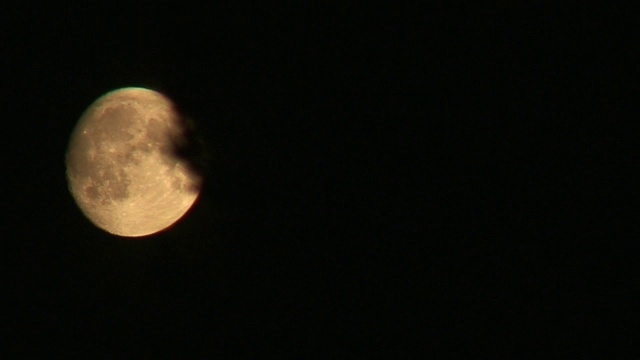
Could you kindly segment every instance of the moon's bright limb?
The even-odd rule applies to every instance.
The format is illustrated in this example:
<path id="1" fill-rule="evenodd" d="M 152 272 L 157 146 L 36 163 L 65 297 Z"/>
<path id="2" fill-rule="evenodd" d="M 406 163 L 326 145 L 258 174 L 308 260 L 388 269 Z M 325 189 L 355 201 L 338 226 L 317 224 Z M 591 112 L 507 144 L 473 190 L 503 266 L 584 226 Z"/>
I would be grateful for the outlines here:
<path id="1" fill-rule="evenodd" d="M 182 217 L 190 208 L 199 194 L 200 177 L 186 165 L 186 161 L 175 155 L 175 147 L 185 140 L 183 122 L 170 99 L 157 92 L 142 88 L 122 88 L 108 93 L 99 98 L 87 109 L 78 122 L 72 134 L 66 156 L 67 176 L 71 192 L 79 207 L 90 221 L 107 232 L 121 236 L 136 237 L 152 234 L 164 230 Z"/>

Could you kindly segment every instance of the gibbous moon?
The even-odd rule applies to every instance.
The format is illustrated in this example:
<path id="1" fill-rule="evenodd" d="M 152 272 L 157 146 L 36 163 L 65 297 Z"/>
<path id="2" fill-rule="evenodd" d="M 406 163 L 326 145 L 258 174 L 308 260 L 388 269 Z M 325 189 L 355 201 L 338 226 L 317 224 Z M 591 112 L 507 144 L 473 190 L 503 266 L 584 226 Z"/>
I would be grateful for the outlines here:
<path id="1" fill-rule="evenodd" d="M 184 122 L 169 99 L 160 93 L 142 88 L 122 88 L 108 93 L 97 99 L 80 118 L 71 136 L 66 156 L 67 176 L 71 192 L 77 204 L 86 217 L 98 227 L 112 234 L 129 237 L 144 236 L 164 230 L 180 219 L 190 208 L 198 196 L 201 178 L 188 166 L 186 161 L 176 155 L 176 147 L 186 141 Z"/>

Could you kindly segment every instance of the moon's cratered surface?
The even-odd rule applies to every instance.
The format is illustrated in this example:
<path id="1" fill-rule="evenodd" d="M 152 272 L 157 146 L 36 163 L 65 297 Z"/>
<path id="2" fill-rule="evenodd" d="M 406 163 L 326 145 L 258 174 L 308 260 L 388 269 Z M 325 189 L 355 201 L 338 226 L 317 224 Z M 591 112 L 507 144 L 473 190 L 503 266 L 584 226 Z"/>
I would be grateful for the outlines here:
<path id="1" fill-rule="evenodd" d="M 160 93 L 142 88 L 123 88 L 108 93 L 97 99 L 85 112 L 79 120 L 72 134 L 66 156 L 67 176 L 71 192 L 79 207 L 88 219 L 101 229 L 116 235 L 134 237 L 156 233 L 172 225 L 188 211 L 198 196 L 201 179 L 182 158 L 176 156 L 176 147 L 186 140 L 184 122 L 169 99 Z"/>

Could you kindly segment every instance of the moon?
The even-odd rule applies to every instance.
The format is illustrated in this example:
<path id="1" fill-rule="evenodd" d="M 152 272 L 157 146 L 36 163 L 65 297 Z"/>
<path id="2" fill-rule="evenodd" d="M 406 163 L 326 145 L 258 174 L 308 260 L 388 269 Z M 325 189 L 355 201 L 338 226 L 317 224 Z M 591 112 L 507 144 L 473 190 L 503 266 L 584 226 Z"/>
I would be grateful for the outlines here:
<path id="1" fill-rule="evenodd" d="M 144 88 L 130 87 L 111 91 L 97 99 L 82 115 L 71 135 L 65 159 L 69 189 L 79 208 L 90 221 L 98 227 L 112 234 L 127 237 L 138 237 L 153 234 L 166 229 L 178 221 L 191 207 L 199 195 L 201 178 L 189 165 L 186 160 L 176 155 L 176 148 L 185 142 L 185 122 L 170 99 L 158 92 Z"/>

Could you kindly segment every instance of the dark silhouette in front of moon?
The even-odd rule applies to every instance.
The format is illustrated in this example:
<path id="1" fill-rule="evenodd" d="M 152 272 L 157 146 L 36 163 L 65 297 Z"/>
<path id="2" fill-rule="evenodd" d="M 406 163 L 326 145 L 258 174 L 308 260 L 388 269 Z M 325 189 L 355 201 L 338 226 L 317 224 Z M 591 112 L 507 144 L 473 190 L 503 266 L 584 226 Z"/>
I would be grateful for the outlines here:
<path id="1" fill-rule="evenodd" d="M 134 237 L 148 235 L 164 230 L 182 217 L 194 203 L 200 191 L 201 175 L 177 150 L 188 148 L 190 143 L 184 121 L 170 100 L 161 94 L 151 90 L 140 88 L 123 88 L 106 94 L 93 103 L 82 116 L 72 134 L 66 158 L 67 174 L 71 192 L 82 212 L 97 226 L 112 234 Z"/>

